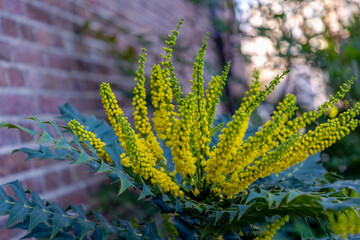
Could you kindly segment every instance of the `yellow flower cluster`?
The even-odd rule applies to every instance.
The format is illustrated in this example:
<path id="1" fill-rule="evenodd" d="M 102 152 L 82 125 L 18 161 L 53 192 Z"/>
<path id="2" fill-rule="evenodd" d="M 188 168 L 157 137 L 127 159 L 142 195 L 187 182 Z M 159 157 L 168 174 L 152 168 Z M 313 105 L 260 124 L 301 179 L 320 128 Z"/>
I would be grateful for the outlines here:
<path id="1" fill-rule="evenodd" d="M 288 72 L 278 75 L 262 91 L 258 71 L 254 71 L 252 83 L 239 108 L 218 136 L 219 141 L 210 149 L 212 138 L 223 125 L 213 127 L 217 105 L 230 68 L 230 62 L 225 67 L 221 76 L 213 77 L 205 91 L 204 87 L 203 70 L 208 37 L 207 35 L 195 59 L 191 92 L 183 97 L 171 60 L 174 45 L 182 22 L 180 22 L 177 29 L 170 34 L 160 63 L 152 67 L 150 79 L 151 97 L 154 110 L 152 117 L 154 133 L 148 115 L 145 85 L 145 70 L 146 55 L 145 50 L 140 54 L 139 67 L 135 77 L 136 84 L 133 101 L 134 131 L 118 105 L 114 94 L 107 83 L 101 84 L 100 91 L 102 102 L 110 123 L 114 130 L 125 153 L 120 156 L 122 165 L 133 169 L 135 174 L 140 174 L 143 179 L 154 184 L 158 184 L 163 191 L 178 196 L 185 195 L 199 199 L 210 197 L 233 197 L 259 178 L 280 172 L 333 144 L 359 125 L 359 121 L 355 117 L 360 113 L 360 104 L 304 134 L 299 133 L 300 129 L 313 122 L 321 116 L 349 91 L 354 79 L 343 85 L 338 92 L 316 110 L 306 113 L 292 120 L 297 108 L 295 96 L 288 94 L 279 104 L 273 114 L 272 119 L 263 125 L 255 135 L 244 140 L 250 117 L 255 108 L 272 92 L 280 81 Z M 101 158 L 110 163 L 113 163 L 105 151 L 105 145 L 93 134 L 73 120 L 69 124 L 81 141 L 89 141 Z M 175 171 L 171 172 L 165 168 L 166 160 L 157 138 L 162 140 L 170 148 Z M 182 185 L 175 182 L 178 172 L 185 180 Z"/>
<path id="2" fill-rule="evenodd" d="M 161 189 L 165 192 L 170 192 L 176 196 L 183 195 L 183 193 L 175 182 L 173 182 L 169 176 L 162 170 L 156 169 L 157 159 L 157 153 L 152 151 L 144 138 L 139 138 L 131 127 L 119 106 L 113 101 L 116 101 L 115 96 L 111 90 L 109 84 L 102 83 L 100 93 L 103 100 L 103 104 L 111 124 L 119 137 L 119 140 L 121 145 L 125 151 L 127 156 L 122 155 L 122 160 L 126 159 L 124 165 L 132 167 L 134 173 L 139 174 L 146 180 L 150 180 L 152 184 L 158 183 Z"/>
<path id="3" fill-rule="evenodd" d="M 142 49 L 143 53 L 144 54 L 140 54 L 139 65 L 139 69 L 136 73 L 135 81 L 137 81 L 137 85 L 134 89 L 133 106 L 133 112 L 135 127 L 139 132 L 139 137 L 145 138 L 146 146 L 148 150 L 152 152 L 157 159 L 157 163 L 163 159 L 163 151 L 158 143 L 154 134 L 151 130 L 151 125 L 148 116 L 146 98 L 144 69 L 146 60 L 146 56 L 145 49 Z"/>
<path id="4" fill-rule="evenodd" d="M 209 155 L 209 159 L 207 160 L 205 169 L 207 173 L 207 181 L 217 184 L 221 186 L 225 183 L 226 178 L 225 174 L 235 171 L 233 169 L 227 168 L 228 162 L 232 160 L 243 142 L 243 139 L 248 126 L 250 115 L 257 106 L 274 90 L 275 86 L 279 83 L 281 78 L 287 73 L 286 71 L 280 76 L 276 76 L 275 79 L 270 82 L 269 86 L 265 86 L 266 89 L 260 91 L 260 83 L 258 80 L 258 73 L 256 70 L 253 76 L 254 78 L 253 83 L 250 87 L 250 92 L 247 93 L 247 97 L 244 98 L 241 107 L 234 113 L 233 120 L 229 122 L 226 127 L 221 130 L 222 134 L 219 137 L 219 142 L 212 150 Z"/>
<path id="5" fill-rule="evenodd" d="M 85 130 L 83 125 L 82 125 L 77 121 L 74 119 L 69 122 L 68 121 L 68 126 L 70 126 L 80 142 L 82 142 L 89 141 L 90 145 L 94 148 L 99 157 L 109 164 L 113 164 L 112 160 L 106 152 L 105 149 L 105 143 L 101 141 L 101 139 L 100 138 L 96 138 L 94 133 L 90 131 Z"/>
<path id="6" fill-rule="evenodd" d="M 320 124 L 320 126 L 316 127 L 314 131 L 309 130 L 308 133 L 303 136 L 299 134 L 295 134 L 286 139 L 279 147 L 265 155 L 260 159 L 256 160 L 253 165 L 248 166 L 246 170 L 239 173 L 240 185 L 235 187 L 240 191 L 241 191 L 250 185 L 254 181 L 259 178 L 265 177 L 273 173 L 278 173 L 306 159 L 309 155 L 313 155 L 320 151 L 321 151 L 330 146 L 350 132 L 350 130 L 354 130 L 359 124 L 359 120 L 353 118 L 360 114 L 360 105 L 358 102 L 354 108 L 350 109 L 333 119 L 329 119 L 326 123 Z"/>
<path id="7" fill-rule="evenodd" d="M 348 234 L 359 234 L 360 232 L 360 214 L 358 210 L 351 208 L 350 209 L 346 209 L 341 211 L 335 212 L 328 212 L 328 214 L 330 226 L 332 230 L 335 235 L 341 235 L 343 239 L 348 239 Z"/>
<path id="8" fill-rule="evenodd" d="M 220 97 L 226 81 L 230 68 L 230 62 L 228 62 L 223 71 L 221 76 L 213 76 L 211 81 L 209 82 L 209 86 L 205 91 L 206 108 L 208 115 L 208 122 L 209 128 L 211 132 L 212 137 L 215 133 L 215 128 L 213 128 L 214 120 L 215 120 L 216 108 L 220 101 L 219 97 Z"/>
<path id="9" fill-rule="evenodd" d="M 190 146 L 190 142 L 191 128 L 193 123 L 192 118 L 194 114 L 195 109 L 194 104 L 194 94 L 190 94 L 185 97 L 178 109 L 180 119 L 175 123 L 171 140 L 171 152 L 173 157 L 173 161 L 175 165 L 175 170 L 185 178 L 188 176 L 192 177 L 195 173 L 196 169 L 195 163 L 196 159 L 191 150 Z"/>
<path id="10" fill-rule="evenodd" d="M 276 233 L 285 223 L 289 221 L 289 217 L 288 215 L 283 218 L 281 218 L 277 220 L 273 223 L 272 224 L 267 226 L 266 231 L 265 229 L 264 233 L 257 237 L 253 239 L 256 240 L 270 240 L 274 237 Z"/>
<path id="11" fill-rule="evenodd" d="M 172 103 L 173 95 L 170 81 L 164 77 L 162 69 L 159 65 L 154 65 L 151 75 L 151 86 L 150 84 L 151 90 L 152 104 L 154 108 L 154 115 L 153 119 L 154 127 L 157 133 L 159 138 L 163 140 L 169 140 L 171 136 L 173 125 L 175 121 L 175 113 L 173 112 L 174 106 Z M 167 144 L 171 145 L 171 141 Z"/>
<path id="12" fill-rule="evenodd" d="M 193 117 L 193 126 L 192 130 L 193 132 L 192 151 L 197 159 L 197 161 L 203 161 L 209 154 L 210 149 L 209 146 L 211 139 L 211 137 L 208 122 L 208 113 L 206 107 L 206 100 L 204 97 L 204 84 L 203 75 L 204 61 L 205 53 L 207 45 L 208 35 L 204 38 L 203 44 L 198 53 L 195 59 L 193 70 L 192 90 L 193 92 L 195 109 Z"/>

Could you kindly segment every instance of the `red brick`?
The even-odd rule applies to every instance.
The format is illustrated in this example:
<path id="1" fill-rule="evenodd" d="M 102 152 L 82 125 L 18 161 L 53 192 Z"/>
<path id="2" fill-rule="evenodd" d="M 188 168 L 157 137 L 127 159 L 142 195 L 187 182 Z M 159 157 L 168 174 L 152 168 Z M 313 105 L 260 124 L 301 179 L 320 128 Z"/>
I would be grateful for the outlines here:
<path id="1" fill-rule="evenodd" d="M 40 66 L 44 66 L 43 53 L 39 50 L 34 49 L 30 47 L 20 46 L 19 46 L 15 48 L 14 53 L 14 61 L 17 62 L 26 63 L 31 65 Z"/>
<path id="2" fill-rule="evenodd" d="M 2 60 L 9 61 L 10 59 L 10 52 L 11 54 L 10 50 L 11 50 L 9 43 L 2 41 L 0 41 L 0 60 Z"/>
<path id="3" fill-rule="evenodd" d="M 74 23 L 67 19 L 61 16 L 54 16 L 54 22 L 55 26 L 56 26 L 62 29 L 68 30 L 72 32 L 76 29 L 76 27 L 75 23 Z"/>
<path id="4" fill-rule="evenodd" d="M 19 24 L 20 37 L 21 36 L 24 40 L 33 41 L 31 42 L 35 41 L 34 33 L 33 31 L 33 27 L 30 26 L 25 24 Z"/>
<path id="5" fill-rule="evenodd" d="M 26 3 L 26 9 L 28 17 L 29 17 L 35 20 L 40 21 L 42 22 L 50 25 L 51 23 L 51 17 L 50 13 L 40 8 L 34 6 L 28 3 L 27 5 Z"/>
<path id="6" fill-rule="evenodd" d="M 20 137 L 20 141 L 23 143 L 26 142 L 34 141 L 34 137 L 24 131 L 19 131 L 20 133 L 19 132 Z M 22 124 L 20 125 L 26 128 L 33 129 L 33 125 L 29 124 L 20 123 Z"/>
<path id="7" fill-rule="evenodd" d="M 33 97 L 25 96 L 19 96 L 9 95 L 11 96 L 4 95 L 0 95 L 0 114 L 7 115 L 14 115 L 18 114 L 23 115 L 34 114 L 35 112 Z"/>
<path id="8" fill-rule="evenodd" d="M 73 68 L 74 64 L 74 60 L 67 56 L 66 55 L 50 54 L 49 57 L 49 67 L 66 70 L 70 70 Z"/>
<path id="9" fill-rule="evenodd" d="M 31 159 L 30 161 L 26 161 L 24 160 L 28 157 L 25 153 L 19 152 L 17 152 L 11 155 L 4 155 L 0 156 L 1 163 L 0 174 L 1 177 L 8 176 L 6 175 L 22 172 L 31 169 Z"/>
<path id="10" fill-rule="evenodd" d="M 25 82 L 25 86 L 31 88 L 31 89 L 35 89 L 42 88 L 43 84 L 43 77 L 42 73 L 37 72 L 39 71 L 33 70 L 35 71 L 27 72 L 24 75 Z"/>
<path id="11" fill-rule="evenodd" d="M 46 96 L 40 96 L 39 98 L 40 112 L 43 113 L 59 113 L 58 107 L 59 105 L 63 105 L 66 101 L 58 97 Z"/>
<path id="12" fill-rule="evenodd" d="M 49 32 L 39 28 L 37 28 L 36 30 L 35 28 L 35 33 L 36 41 L 43 45 L 50 46 L 52 45 L 52 38 L 50 33 Z"/>
<path id="13" fill-rule="evenodd" d="M 2 29 L 2 33 L 6 35 L 13 36 L 11 37 L 16 37 L 18 36 L 17 27 L 17 23 L 14 21 L 8 18 L 4 17 L 1 18 Z"/>
<path id="14" fill-rule="evenodd" d="M 4 10 L 12 13 L 19 14 L 24 14 L 23 3 L 18 0 L 2 0 L 2 5 Z"/>
<path id="15" fill-rule="evenodd" d="M 32 167 L 35 168 L 39 168 L 52 165 L 60 163 L 59 162 L 59 160 L 49 159 L 45 159 L 41 160 L 32 160 Z"/>
<path id="16" fill-rule="evenodd" d="M 20 87 L 24 86 L 24 81 L 23 72 L 15 68 L 12 68 L 8 70 L 9 74 L 9 80 L 10 86 L 15 86 Z"/>
<path id="17" fill-rule="evenodd" d="M 67 206 L 70 201 L 73 205 L 78 205 L 86 203 L 89 195 L 85 189 L 79 189 L 75 191 L 66 195 L 59 197 L 61 198 L 55 199 L 54 199 L 58 204 Z"/>
<path id="18" fill-rule="evenodd" d="M 71 184 L 73 180 L 71 174 L 71 172 L 69 168 L 65 169 L 60 172 L 60 177 L 62 184 L 67 185 Z M 72 167 L 74 166 L 69 166 Z"/>
<path id="19" fill-rule="evenodd" d="M 36 178 L 27 179 L 23 181 L 21 181 L 21 185 L 23 186 L 25 190 L 29 189 L 33 191 L 34 191 L 39 194 L 44 192 L 44 191 L 40 177 L 36 177 Z"/>
<path id="20" fill-rule="evenodd" d="M 14 129 L 0 128 L 0 146 L 11 145 L 18 143 L 17 136 L 17 134 L 18 130 Z"/>
<path id="21" fill-rule="evenodd" d="M 5 69 L 2 67 L 0 67 L 0 87 L 7 86 L 8 84 L 7 77 L 7 73 L 6 69 Z"/>
<path id="22" fill-rule="evenodd" d="M 57 172 L 53 172 L 51 173 L 50 173 L 46 175 L 45 176 L 46 190 L 49 191 L 54 190 L 58 188 L 59 188 L 59 180 Z"/>
<path id="23" fill-rule="evenodd" d="M 83 180 L 89 177 L 95 173 L 91 173 L 92 169 L 90 166 L 84 165 L 76 165 L 73 170 L 75 171 L 75 176 L 76 180 Z"/>

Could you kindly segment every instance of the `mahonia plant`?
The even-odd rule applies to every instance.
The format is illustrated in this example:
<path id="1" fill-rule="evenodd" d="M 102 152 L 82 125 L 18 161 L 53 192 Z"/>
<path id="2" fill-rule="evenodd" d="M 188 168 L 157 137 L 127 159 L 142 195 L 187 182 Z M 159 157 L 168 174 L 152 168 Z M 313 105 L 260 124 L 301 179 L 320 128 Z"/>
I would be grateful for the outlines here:
<path id="1" fill-rule="evenodd" d="M 173 239 L 272 239 L 282 226 L 294 223 L 299 217 L 305 220 L 310 217 L 318 220 L 327 237 L 358 233 L 356 229 L 346 232 L 337 223 L 342 219 L 356 219 L 358 198 L 345 193 L 344 188 L 360 193 L 359 183 L 335 181 L 340 179 L 326 177 L 326 171 L 315 163 L 317 154 L 345 136 L 359 125 L 360 103 L 323 123 L 316 122 L 344 96 L 354 82 L 354 78 L 345 83 L 337 93 L 315 110 L 298 115 L 295 95 L 287 94 L 278 105 L 269 120 L 251 136 L 247 136 L 251 115 L 286 75 L 288 70 L 277 76 L 266 86 L 262 87 L 259 78 L 259 71 L 255 70 L 250 88 L 230 121 L 221 123 L 216 118 L 216 110 L 231 66 L 228 62 L 220 75 L 213 77 L 205 88 L 203 75 L 208 36 L 207 34 L 195 58 L 193 70 L 191 92 L 183 94 L 171 60 L 181 21 L 177 29 L 169 35 L 161 62 L 153 65 L 150 77 L 150 92 L 145 89 L 146 76 L 144 72 L 147 54 L 144 48 L 139 57 L 139 66 L 135 78 L 136 83 L 133 100 L 133 129 L 131 122 L 120 107 L 109 83 L 101 83 L 100 94 L 110 126 L 94 117 L 87 119 L 69 105 L 61 107 L 63 117 L 69 121 L 66 129 L 73 133 L 74 138 L 70 143 L 54 122 L 50 122 L 61 138 L 56 138 L 40 120 L 33 118 L 44 132 L 40 133 L 17 125 L 2 123 L 2 126 L 21 129 L 33 135 L 41 135 L 40 144 L 45 142 L 53 144 L 53 150 L 48 146 L 41 145 L 38 151 L 25 148 L 17 150 L 27 153 L 32 158 L 73 159 L 75 164 L 83 163 L 91 165 L 97 172 L 103 172 L 120 184 L 119 194 L 134 186 L 142 189 L 139 199 L 147 197 L 161 208 L 168 231 L 166 237 Z M 39 211 L 46 208 L 48 215 L 34 225 L 30 210 L 25 211 L 22 218 L 11 220 L 9 226 L 17 220 L 21 221 L 20 227 L 28 229 L 29 237 L 36 229 L 37 224 L 47 228 L 51 239 L 61 232 L 71 231 L 71 223 L 80 226 L 80 230 L 73 230 L 77 238 L 84 239 L 93 231 L 93 238 L 105 239 L 113 234 L 119 238 L 136 239 L 160 239 L 154 224 L 135 230 L 129 224 L 117 223 L 110 225 L 101 215 L 93 213 L 98 221 L 91 222 L 87 219 L 83 210 L 73 206 L 65 210 L 53 204 L 41 204 L 39 197 L 29 203 L 25 195 L 21 193 L 19 202 L 26 202 L 30 209 Z M 5 193 L 0 191 L 7 208 L 1 212 L 13 216 L 11 208 L 18 203 Z M 67 219 L 66 225 L 59 225 L 54 215 L 59 212 L 64 217 L 69 209 L 78 214 Z M 17 193 L 22 191 L 17 183 L 12 185 Z M 151 105 L 146 101 L 148 92 L 151 96 Z M 85 228 L 84 221 L 92 224 Z M 305 160 L 311 162 L 298 165 Z"/>

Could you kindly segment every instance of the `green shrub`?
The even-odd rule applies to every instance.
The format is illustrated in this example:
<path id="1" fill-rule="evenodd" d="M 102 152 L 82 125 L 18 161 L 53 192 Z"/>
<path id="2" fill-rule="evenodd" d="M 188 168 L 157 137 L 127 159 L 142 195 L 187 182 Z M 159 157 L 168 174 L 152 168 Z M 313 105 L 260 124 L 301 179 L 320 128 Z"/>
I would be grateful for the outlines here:
<path id="1" fill-rule="evenodd" d="M 356 233 L 334 225 L 338 216 L 344 217 L 347 213 L 356 213 L 360 200 L 359 181 L 341 181 L 318 164 L 318 153 L 336 142 L 358 126 L 359 103 L 336 117 L 305 131 L 306 126 L 312 124 L 349 91 L 353 78 L 342 86 L 338 92 L 316 110 L 294 117 L 297 109 L 295 96 L 289 94 L 280 102 L 269 121 L 256 131 L 247 127 L 252 112 L 274 89 L 287 72 L 277 76 L 262 91 L 256 70 L 253 75 L 253 82 L 242 103 L 230 121 L 220 123 L 215 118 L 216 109 L 230 66 L 226 66 L 221 75 L 212 78 L 207 89 L 204 89 L 203 69 L 205 52 L 207 45 L 207 36 L 195 59 L 191 92 L 186 95 L 182 93 L 171 60 L 173 50 L 181 23 L 169 37 L 161 62 L 153 66 L 150 79 L 151 95 L 153 111 L 151 124 L 147 108 L 144 69 L 146 58 L 145 49 L 140 56 L 133 101 L 134 109 L 134 130 L 119 106 L 109 84 L 103 83 L 100 88 L 100 94 L 110 125 L 94 117 L 86 118 L 68 104 L 60 108 L 63 117 L 69 124 L 61 130 L 54 122 L 42 122 L 36 117 L 31 118 L 40 126 L 40 132 L 15 125 L 1 123 L 1 127 L 18 128 L 32 135 L 40 135 L 39 150 L 24 148 L 16 150 L 28 153 L 28 158 L 69 160 L 76 164 L 88 164 L 99 173 L 104 173 L 119 184 L 119 195 L 132 186 L 141 189 L 140 199 L 147 198 L 158 206 L 162 213 L 166 233 L 160 236 L 155 222 L 145 224 L 120 220 L 110 223 L 99 213 L 92 210 L 87 214 L 81 206 L 70 206 L 64 209 L 56 204 L 42 200 L 31 190 L 25 191 L 17 181 L 8 184 L 14 191 L 15 197 L 11 197 L 0 187 L 0 213 L 9 215 L 5 228 L 12 226 L 27 229 L 27 237 L 58 239 L 158 239 L 162 238 L 181 239 L 270 239 L 274 237 L 286 239 L 304 237 L 333 237 Z M 296 221 L 303 221 L 310 228 L 300 231 L 294 228 Z M 63 134 L 67 131 L 74 137 L 69 141 Z M 57 135 L 52 134 L 49 128 L 55 128 Z M 352 219 L 359 216 L 352 214 Z"/>

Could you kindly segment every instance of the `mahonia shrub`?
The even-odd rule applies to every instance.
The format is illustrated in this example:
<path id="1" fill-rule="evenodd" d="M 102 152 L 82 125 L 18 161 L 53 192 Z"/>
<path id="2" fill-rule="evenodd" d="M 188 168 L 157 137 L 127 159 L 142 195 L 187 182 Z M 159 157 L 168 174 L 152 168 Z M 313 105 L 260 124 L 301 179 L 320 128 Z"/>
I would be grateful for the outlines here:
<path id="1" fill-rule="evenodd" d="M 145 48 L 140 55 L 133 100 L 133 127 L 118 103 L 109 83 L 101 83 L 100 95 L 110 125 L 94 117 L 86 118 L 68 104 L 60 108 L 63 118 L 69 122 L 62 130 L 53 122 L 43 122 L 34 117 L 42 132 L 31 130 L 17 125 L 1 123 L 1 127 L 18 128 L 32 135 L 40 135 L 39 150 L 24 148 L 16 150 L 27 153 L 29 158 L 71 160 L 76 164 L 88 164 L 98 172 L 106 174 L 120 185 L 119 195 L 132 186 L 142 189 L 139 199 L 147 198 L 158 206 L 162 213 L 166 233 L 159 233 L 155 223 L 135 225 L 121 220 L 110 223 L 99 213 L 92 210 L 87 214 L 81 206 L 60 207 L 56 204 L 42 200 L 36 193 L 30 190 L 25 192 L 18 182 L 8 184 L 14 191 L 15 197 L 10 196 L 0 188 L 0 213 L 10 215 L 6 227 L 12 226 L 27 229 L 27 237 L 73 239 L 158 239 L 163 238 L 182 239 L 258 239 L 305 237 L 303 232 L 296 232 L 295 226 L 297 221 L 312 222 L 313 230 L 307 230 L 311 237 L 329 238 L 353 236 L 360 232 L 355 226 L 348 231 L 340 223 L 345 219 L 348 224 L 358 221 L 359 183 L 342 180 L 326 171 L 317 161 L 318 153 L 342 138 L 359 125 L 360 103 L 333 118 L 320 124 L 316 122 L 349 91 L 354 78 L 345 83 L 336 94 L 314 111 L 297 114 L 296 96 L 288 93 L 274 111 L 270 120 L 256 131 L 248 127 L 251 115 L 259 105 L 275 88 L 288 71 L 276 76 L 267 86 L 261 87 L 258 71 L 254 71 L 252 84 L 230 121 L 220 122 L 214 117 L 230 67 L 229 62 L 220 75 L 212 77 L 207 87 L 204 87 L 203 73 L 208 34 L 196 56 L 193 69 L 191 93 L 183 94 L 171 60 L 181 21 L 177 29 L 168 36 L 161 63 L 153 65 L 150 77 L 150 92 L 145 90 L 146 79 L 144 70 L 147 56 Z M 64 136 L 64 130 L 74 134 L 71 140 Z M 149 93 L 151 97 L 152 112 L 147 108 L 151 105 L 146 100 Z M 49 127 L 55 128 L 57 136 L 49 131 Z"/>

